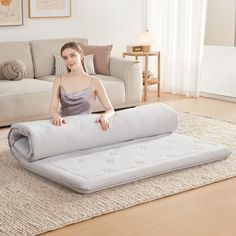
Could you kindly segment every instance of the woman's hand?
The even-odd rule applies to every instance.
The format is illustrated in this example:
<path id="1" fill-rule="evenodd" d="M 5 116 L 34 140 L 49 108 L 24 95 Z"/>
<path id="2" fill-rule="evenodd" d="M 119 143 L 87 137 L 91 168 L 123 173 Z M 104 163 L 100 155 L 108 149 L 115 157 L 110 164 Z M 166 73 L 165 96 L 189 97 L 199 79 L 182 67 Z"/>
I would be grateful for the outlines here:
<path id="1" fill-rule="evenodd" d="M 101 128 L 103 131 L 107 131 L 109 128 L 109 120 L 102 115 L 103 116 L 100 116 L 97 120 L 96 118 L 96 123 L 100 123 L 101 127 Z"/>
<path id="2" fill-rule="evenodd" d="M 60 115 L 56 115 L 52 120 L 52 124 L 56 126 L 61 126 L 62 124 L 66 124 L 65 119 L 64 121 L 64 117 L 63 119 Z"/>

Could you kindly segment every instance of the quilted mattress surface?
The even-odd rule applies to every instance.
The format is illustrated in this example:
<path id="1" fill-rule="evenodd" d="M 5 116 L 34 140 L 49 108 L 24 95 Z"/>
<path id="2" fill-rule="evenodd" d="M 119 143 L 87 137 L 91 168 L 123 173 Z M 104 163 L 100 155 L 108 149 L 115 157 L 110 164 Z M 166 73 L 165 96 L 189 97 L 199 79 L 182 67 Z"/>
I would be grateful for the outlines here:
<path id="1" fill-rule="evenodd" d="M 117 141 L 115 136 L 111 135 L 111 140 L 102 145 L 96 145 L 95 140 L 93 146 L 88 148 L 86 145 L 81 148 L 81 144 L 76 150 L 48 157 L 42 156 L 42 160 L 39 155 L 36 160 L 31 161 L 27 160 L 31 151 L 31 157 L 34 156 L 34 150 L 31 146 L 33 141 L 29 141 L 33 131 L 29 132 L 25 127 L 14 125 L 15 129 L 9 135 L 9 140 L 12 152 L 16 159 L 27 169 L 46 178 L 61 184 L 74 190 L 80 193 L 88 193 L 119 185 L 144 178 L 172 171 L 206 163 L 226 158 L 230 153 L 224 146 L 211 143 L 191 137 L 171 132 L 177 127 L 177 120 L 176 113 L 172 110 L 165 106 L 168 115 L 165 120 L 160 117 L 160 113 L 155 117 L 156 121 L 151 125 L 163 127 L 166 124 L 173 124 L 163 130 L 156 129 L 153 136 L 153 130 L 149 122 L 150 135 L 137 135 L 134 130 L 125 130 Z M 136 118 L 133 119 L 139 119 L 139 113 L 143 111 L 140 107 L 138 111 L 134 110 L 119 114 L 121 119 L 125 117 L 129 112 L 135 112 Z M 163 109 L 162 104 L 157 106 L 149 106 L 150 111 L 161 108 Z M 145 124 L 140 124 L 139 128 L 145 129 Z M 129 137 L 131 132 L 139 137 Z M 22 133 L 28 134 L 25 137 Z M 144 117 L 145 120 L 150 117 Z M 165 116 L 165 112 L 161 115 Z M 109 136 L 109 133 L 104 134 Z M 73 123 L 71 119 L 68 120 Z M 20 129 L 21 135 L 19 133 Z"/>

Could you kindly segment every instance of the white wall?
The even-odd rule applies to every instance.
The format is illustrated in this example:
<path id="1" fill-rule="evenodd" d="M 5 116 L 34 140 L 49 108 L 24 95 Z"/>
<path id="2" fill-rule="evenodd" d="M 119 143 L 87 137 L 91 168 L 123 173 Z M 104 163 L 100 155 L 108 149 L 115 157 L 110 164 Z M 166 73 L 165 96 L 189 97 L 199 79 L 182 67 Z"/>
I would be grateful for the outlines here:
<path id="1" fill-rule="evenodd" d="M 208 0 L 208 8 L 206 25 L 205 44 L 204 54 L 202 64 L 202 70 L 201 79 L 199 85 L 200 95 L 214 98 L 232 101 L 236 101 L 236 71 L 235 67 L 236 57 L 236 48 L 234 47 L 236 38 L 236 0 Z"/>
<path id="2" fill-rule="evenodd" d="M 0 41 L 14 41 L 40 39 L 71 37 L 84 37 L 88 38 L 90 44 L 113 44 L 112 55 L 121 56 L 121 52 L 125 49 L 128 44 L 133 44 L 137 43 L 137 37 L 145 28 L 145 0 L 71 0 L 72 4 L 72 17 L 66 18 L 50 18 L 36 19 L 28 18 L 28 0 L 23 0 L 24 14 L 24 26 L 16 26 L 0 27 Z"/>
<path id="3" fill-rule="evenodd" d="M 78 22 L 80 29 L 81 33 L 87 37 L 91 43 L 98 44 L 108 43 L 106 44 L 112 43 L 114 46 L 114 53 L 121 55 L 121 52 L 125 50 L 128 44 L 133 44 L 137 43 L 137 38 L 140 33 L 145 30 L 145 0 L 79 0 L 79 15 L 81 22 Z"/>
<path id="4" fill-rule="evenodd" d="M 236 1 L 234 0 L 208 0 L 207 19 L 206 24 L 205 45 L 231 46 L 234 46 L 235 40 L 236 21 L 235 17 Z"/>
<path id="5" fill-rule="evenodd" d="M 202 67 L 201 78 L 199 86 L 200 91 L 200 95 L 227 100 L 236 101 L 236 68 L 235 64 L 236 60 L 236 47 L 211 46 L 205 46 L 203 59 L 202 63 Z"/>

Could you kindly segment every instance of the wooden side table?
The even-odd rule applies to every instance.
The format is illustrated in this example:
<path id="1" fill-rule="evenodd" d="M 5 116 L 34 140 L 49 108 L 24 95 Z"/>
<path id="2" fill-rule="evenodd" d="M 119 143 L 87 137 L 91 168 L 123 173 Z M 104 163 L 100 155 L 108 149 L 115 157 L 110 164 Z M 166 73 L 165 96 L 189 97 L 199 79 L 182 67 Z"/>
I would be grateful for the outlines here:
<path id="1" fill-rule="evenodd" d="M 160 97 L 160 52 L 158 51 L 154 51 L 150 52 L 130 52 L 132 53 L 127 52 L 123 52 L 122 55 L 124 59 L 126 55 L 127 56 L 135 56 L 135 58 L 137 61 L 139 56 L 144 56 L 145 58 L 145 65 L 144 88 L 144 100 L 148 99 L 147 98 L 147 86 L 150 85 L 157 84 L 157 96 Z M 149 59 L 150 55 L 151 56 L 156 56 L 158 61 L 157 62 L 157 78 L 151 79 L 148 78 Z"/>

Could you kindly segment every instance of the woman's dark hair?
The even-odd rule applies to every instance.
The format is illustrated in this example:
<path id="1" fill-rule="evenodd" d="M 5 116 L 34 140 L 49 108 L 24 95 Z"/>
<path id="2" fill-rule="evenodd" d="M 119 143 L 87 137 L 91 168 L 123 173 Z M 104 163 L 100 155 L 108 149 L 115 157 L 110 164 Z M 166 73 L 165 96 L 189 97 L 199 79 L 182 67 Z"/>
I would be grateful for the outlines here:
<path id="1" fill-rule="evenodd" d="M 86 72 L 84 65 L 84 54 L 81 48 L 78 43 L 74 42 L 68 42 L 64 44 L 61 48 L 61 55 L 62 57 L 62 53 L 65 49 L 69 48 L 73 49 L 79 53 L 80 54 L 82 66 L 85 72 Z M 69 73 L 71 71 L 68 67 L 67 69 Z"/>

